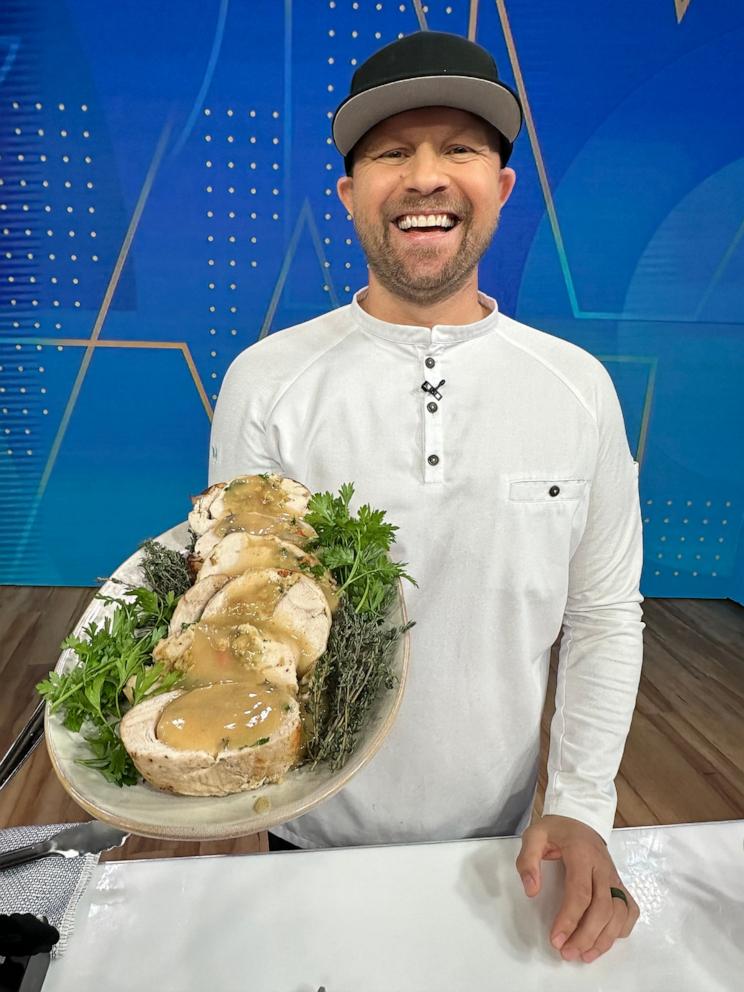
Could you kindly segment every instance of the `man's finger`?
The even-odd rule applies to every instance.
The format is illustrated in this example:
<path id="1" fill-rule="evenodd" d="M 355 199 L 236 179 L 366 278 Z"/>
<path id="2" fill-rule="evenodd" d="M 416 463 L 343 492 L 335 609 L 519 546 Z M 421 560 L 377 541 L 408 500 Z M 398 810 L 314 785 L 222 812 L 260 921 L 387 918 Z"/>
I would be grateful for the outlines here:
<path id="1" fill-rule="evenodd" d="M 564 859 L 566 870 L 563 901 L 558 914 L 551 929 L 550 941 L 559 950 L 573 934 L 592 900 L 592 873 L 591 864 L 584 859 L 566 855 Z"/>
<path id="2" fill-rule="evenodd" d="M 606 872 L 593 868 L 592 873 L 592 895 L 591 902 L 575 931 L 564 944 L 561 950 L 562 955 L 569 960 L 574 960 L 593 949 L 597 940 L 603 933 L 610 938 L 610 946 L 619 933 L 628 910 L 622 902 L 622 916 L 618 913 L 611 896 L 609 877 Z"/>
<path id="3" fill-rule="evenodd" d="M 541 885 L 541 863 L 547 844 L 546 832 L 537 824 L 525 830 L 522 839 L 522 845 L 516 861 L 516 868 L 521 878 L 526 894 L 531 897 L 539 893 Z"/>
<path id="4" fill-rule="evenodd" d="M 629 912 L 624 903 L 617 899 L 612 899 L 612 915 L 606 926 L 596 937 L 592 946 L 581 953 L 582 960 L 589 964 L 608 951 L 621 935 L 628 918 Z"/>

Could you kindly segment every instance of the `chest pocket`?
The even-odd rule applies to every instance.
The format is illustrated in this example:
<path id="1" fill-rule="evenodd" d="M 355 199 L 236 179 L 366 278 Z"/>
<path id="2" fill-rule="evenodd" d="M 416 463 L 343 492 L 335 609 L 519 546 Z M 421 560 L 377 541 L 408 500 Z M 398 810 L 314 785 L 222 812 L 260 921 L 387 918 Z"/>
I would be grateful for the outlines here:
<path id="1" fill-rule="evenodd" d="M 547 479 L 543 480 L 521 480 L 509 482 L 509 500 L 514 501 L 561 503 L 569 501 L 580 501 L 587 492 L 588 480 L 576 479 Z"/>

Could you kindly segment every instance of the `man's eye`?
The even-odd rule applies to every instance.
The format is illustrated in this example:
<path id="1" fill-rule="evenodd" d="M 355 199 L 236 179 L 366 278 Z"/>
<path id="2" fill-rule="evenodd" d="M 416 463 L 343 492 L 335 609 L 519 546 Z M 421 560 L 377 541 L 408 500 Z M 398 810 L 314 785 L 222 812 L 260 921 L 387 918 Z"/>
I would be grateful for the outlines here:
<path id="1" fill-rule="evenodd" d="M 464 146 L 454 146 L 449 150 L 456 153 L 470 153 L 474 150 L 468 146 Z"/>
<path id="2" fill-rule="evenodd" d="M 387 151 L 383 152 L 380 157 L 393 157 L 402 156 L 402 151 L 394 149 Z"/>

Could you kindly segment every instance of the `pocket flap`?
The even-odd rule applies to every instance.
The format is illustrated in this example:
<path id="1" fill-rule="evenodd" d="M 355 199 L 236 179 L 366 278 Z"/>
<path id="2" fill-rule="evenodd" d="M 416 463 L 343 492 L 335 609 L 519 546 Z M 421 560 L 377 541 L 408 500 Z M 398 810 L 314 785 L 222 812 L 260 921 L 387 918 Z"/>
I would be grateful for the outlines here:
<path id="1" fill-rule="evenodd" d="M 509 495 L 510 500 L 556 502 L 581 499 L 586 490 L 588 480 L 566 479 L 549 479 L 545 480 L 525 480 L 511 481 Z"/>

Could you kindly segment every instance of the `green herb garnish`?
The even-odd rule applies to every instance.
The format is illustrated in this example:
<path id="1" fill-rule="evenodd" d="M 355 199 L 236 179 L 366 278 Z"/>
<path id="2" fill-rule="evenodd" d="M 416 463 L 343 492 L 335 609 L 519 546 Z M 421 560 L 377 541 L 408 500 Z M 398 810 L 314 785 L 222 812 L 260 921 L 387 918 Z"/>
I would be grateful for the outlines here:
<path id="1" fill-rule="evenodd" d="M 192 578 L 188 569 L 186 558 L 180 551 L 170 549 L 153 540 L 147 540 L 140 546 L 143 553 L 140 567 L 148 585 L 157 595 L 164 599 L 172 592 L 177 598 L 187 591 L 192 585 Z"/>
<path id="2" fill-rule="evenodd" d="M 317 660 L 305 692 L 304 705 L 309 735 L 306 743 L 307 757 L 314 767 L 320 761 L 327 761 L 334 772 L 342 767 L 355 748 L 356 742 L 371 706 L 381 690 L 394 688 L 397 678 L 392 668 L 393 648 L 399 638 L 413 623 L 400 627 L 390 625 L 383 618 L 357 613 L 348 601 L 342 601 L 333 621 L 325 653 Z"/>
<path id="3" fill-rule="evenodd" d="M 83 637 L 69 636 L 62 644 L 62 649 L 73 648 L 80 662 L 63 674 L 53 672 L 35 687 L 50 705 L 52 713 L 60 711 L 64 714 L 64 724 L 70 731 L 82 733 L 93 754 L 91 759 L 81 759 L 81 763 L 97 769 L 110 781 L 120 786 L 136 784 L 139 775 L 118 734 L 118 727 L 125 710 L 151 695 L 167 691 L 181 678 L 181 672 L 165 672 L 163 665 L 152 661 L 152 649 L 168 632 L 168 624 L 175 608 L 177 597 L 172 591 L 162 597 L 149 588 L 130 589 L 133 600 L 128 601 L 98 594 L 103 603 L 117 604 L 114 614 L 101 625 L 91 623 L 83 629 Z"/>
<path id="4" fill-rule="evenodd" d="M 349 509 L 354 492 L 353 483 L 342 484 L 337 498 L 328 492 L 314 494 L 309 501 L 305 519 L 317 532 L 319 538 L 313 540 L 308 548 L 333 575 L 339 584 L 339 592 L 346 595 L 357 612 L 381 616 L 391 601 L 395 586 L 401 577 L 416 584 L 405 571 L 406 563 L 393 562 L 389 555 L 397 527 L 384 521 L 385 511 L 373 510 L 366 504 L 361 507 L 356 518 L 351 515 Z"/>

